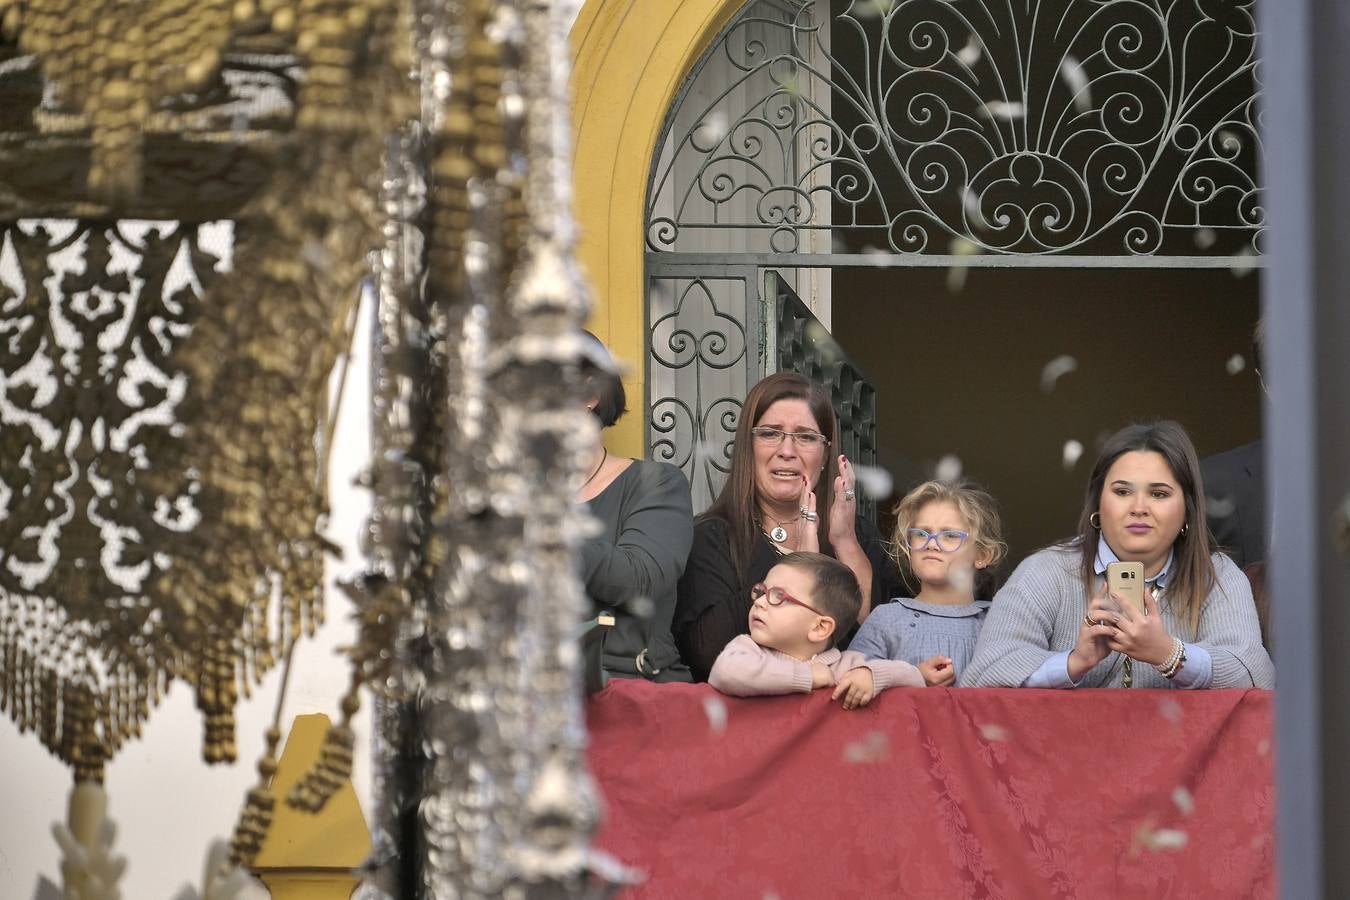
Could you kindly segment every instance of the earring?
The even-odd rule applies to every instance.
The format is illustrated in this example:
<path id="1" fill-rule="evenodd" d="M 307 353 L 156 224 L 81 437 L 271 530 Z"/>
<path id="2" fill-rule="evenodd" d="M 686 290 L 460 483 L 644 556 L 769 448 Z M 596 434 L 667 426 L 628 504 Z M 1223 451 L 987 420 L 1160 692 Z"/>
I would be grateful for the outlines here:
<path id="1" fill-rule="evenodd" d="M 1090 515 L 1089 520 L 1092 527 L 1097 530 L 1101 531 L 1100 512 L 1095 512 Z"/>
<path id="2" fill-rule="evenodd" d="M 1185 538 L 1189 531 L 1189 524 L 1184 522 L 1180 532 L 1180 537 Z"/>

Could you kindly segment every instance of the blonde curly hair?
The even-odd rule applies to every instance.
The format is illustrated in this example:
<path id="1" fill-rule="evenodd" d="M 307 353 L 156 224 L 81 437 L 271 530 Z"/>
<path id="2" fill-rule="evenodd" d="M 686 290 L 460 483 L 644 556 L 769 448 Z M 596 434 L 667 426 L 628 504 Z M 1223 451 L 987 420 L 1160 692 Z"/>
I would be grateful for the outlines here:
<path id="1" fill-rule="evenodd" d="M 896 523 L 888 549 L 907 581 L 914 575 L 910 562 L 910 552 L 906 534 L 923 508 L 929 503 L 945 501 L 952 503 L 969 525 L 970 535 L 980 553 L 989 557 L 986 566 L 976 569 L 976 594 L 982 593 L 994 583 L 996 567 L 1006 554 L 1008 548 L 1002 537 L 1002 529 L 997 503 L 991 494 L 972 481 L 962 479 L 955 481 L 932 480 L 922 483 L 907 494 L 895 507 Z"/>

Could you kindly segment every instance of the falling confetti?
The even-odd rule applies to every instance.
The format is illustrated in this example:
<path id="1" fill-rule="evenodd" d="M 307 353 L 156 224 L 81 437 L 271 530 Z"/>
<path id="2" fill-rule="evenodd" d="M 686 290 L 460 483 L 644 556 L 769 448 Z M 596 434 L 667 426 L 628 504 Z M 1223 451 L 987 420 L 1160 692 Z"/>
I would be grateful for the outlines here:
<path id="1" fill-rule="evenodd" d="M 1180 703 L 1170 698 L 1166 698 L 1159 705 L 1159 711 L 1163 718 L 1172 723 L 1177 723 L 1181 720 L 1183 712 Z"/>
<path id="2" fill-rule="evenodd" d="M 983 215 L 980 205 L 979 196 L 967 185 L 963 190 L 963 206 L 969 227 L 973 229 L 980 228 L 987 228 L 988 224 Z"/>
<path id="3" fill-rule="evenodd" d="M 1046 363 L 1041 372 L 1040 381 L 1041 390 L 1047 394 L 1052 392 L 1060 378 L 1077 370 L 1078 364 L 1075 357 L 1066 354 L 1058 356 Z"/>
<path id="4" fill-rule="evenodd" d="M 895 4 L 896 0 L 868 0 L 858 6 L 856 13 L 858 17 L 863 19 L 889 15 Z"/>
<path id="5" fill-rule="evenodd" d="M 1195 806 L 1193 797 L 1187 788 L 1183 786 L 1179 786 L 1172 792 L 1172 800 L 1180 812 L 1184 815 L 1190 816 L 1194 811 Z"/>
<path id="6" fill-rule="evenodd" d="M 976 36 L 972 34 L 969 38 L 964 47 L 956 54 L 958 59 L 965 65 L 972 68 L 982 58 L 982 51 L 980 43 Z"/>
<path id="7" fill-rule="evenodd" d="M 1182 830 L 1169 828 L 1155 828 L 1155 820 L 1150 818 L 1136 829 L 1131 842 L 1130 855 L 1137 857 L 1142 850 L 1181 850 L 1188 844 L 1188 834 Z"/>
<path id="8" fill-rule="evenodd" d="M 1240 354 L 1234 354 L 1225 362 L 1225 368 L 1229 375 L 1237 375 L 1245 369 L 1246 365 L 1245 358 Z"/>
<path id="9" fill-rule="evenodd" d="M 963 467 L 961 459 L 953 454 L 946 454 L 938 461 L 935 471 L 935 478 L 939 481 L 955 481 L 961 477 Z"/>
<path id="10" fill-rule="evenodd" d="M 948 270 L 947 285 L 948 290 L 953 293 L 960 292 L 965 284 L 968 267 L 963 263 L 957 263 Z M 975 255 L 980 252 L 978 245 L 965 238 L 957 237 L 951 242 L 950 249 L 951 255 L 961 257 Z"/>
<path id="11" fill-rule="evenodd" d="M 1229 268 L 1235 277 L 1244 277 L 1256 269 L 1255 251 L 1249 246 L 1245 246 L 1240 250 L 1232 255 Z"/>
<path id="12" fill-rule="evenodd" d="M 727 134 L 728 126 L 728 116 L 723 110 L 714 110 L 696 128 L 694 138 L 694 144 L 697 148 L 705 151 L 710 150 L 718 145 Z"/>
<path id="13" fill-rule="evenodd" d="M 1206 514 L 1209 519 L 1221 519 L 1232 515 L 1236 508 L 1236 501 L 1231 497 L 1227 496 L 1220 498 L 1206 496 Z"/>
<path id="14" fill-rule="evenodd" d="M 853 764 L 862 764 L 882 762 L 890 758 L 890 750 L 888 738 L 883 732 L 870 732 L 861 739 L 850 743 L 845 746 L 843 753 L 843 758 L 845 762 Z"/>
<path id="15" fill-rule="evenodd" d="M 996 724 L 989 723 L 980 726 L 980 731 L 983 738 L 988 741 L 995 742 L 1001 742 L 1006 741 L 1009 737 L 1009 733 L 1006 728 Z"/>
<path id="16" fill-rule="evenodd" d="M 1067 470 L 1072 470 L 1083 454 L 1084 449 L 1082 443 L 1075 439 L 1070 439 L 1064 443 L 1062 453 L 1062 461 L 1063 467 Z"/>
<path id="17" fill-rule="evenodd" d="M 994 100 L 984 104 L 982 110 L 990 118 L 1011 121 L 1022 118 L 1025 113 L 1025 104 L 1018 102 L 1013 102 Z"/>
<path id="18" fill-rule="evenodd" d="M 1212 228 L 1204 227 L 1195 231 L 1194 236 L 1194 242 L 1199 249 L 1208 249 L 1212 247 L 1216 241 L 1216 233 Z"/>
<path id="19" fill-rule="evenodd" d="M 882 500 L 890 496 L 894 487 L 893 477 L 885 468 L 872 466 L 855 466 L 854 470 L 857 484 L 865 496 L 872 499 Z"/>
<path id="20" fill-rule="evenodd" d="M 711 731 L 716 734 L 724 734 L 727 724 L 728 712 L 725 704 L 719 696 L 705 696 L 703 703 L 705 714 L 708 720 Z"/>
<path id="21" fill-rule="evenodd" d="M 1090 112 L 1092 107 L 1088 76 L 1078 60 L 1073 55 L 1066 55 L 1060 67 L 1060 74 L 1073 94 L 1073 102 L 1076 109 L 1081 113 Z"/>
<path id="22" fill-rule="evenodd" d="M 1258 744 L 1256 749 L 1259 755 L 1264 756 L 1268 755 L 1270 750 L 1270 740 L 1263 738 Z"/>
<path id="23" fill-rule="evenodd" d="M 1161 828 L 1152 831 L 1144 838 L 1144 846 L 1154 850 L 1177 850 L 1182 849 L 1188 844 L 1188 836 L 1186 832 L 1176 829 Z"/>

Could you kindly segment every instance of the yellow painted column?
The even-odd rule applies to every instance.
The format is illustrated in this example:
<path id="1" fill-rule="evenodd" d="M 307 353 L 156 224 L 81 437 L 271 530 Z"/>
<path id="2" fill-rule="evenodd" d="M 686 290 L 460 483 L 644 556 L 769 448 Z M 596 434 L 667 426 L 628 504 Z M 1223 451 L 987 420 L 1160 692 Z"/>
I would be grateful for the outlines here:
<path id="1" fill-rule="evenodd" d="M 612 452 L 641 457 L 645 446 L 640 411 L 647 403 L 644 368 L 647 350 L 643 273 L 644 217 L 647 183 L 661 127 L 684 78 L 730 17 L 745 4 L 745 0 L 587 0 L 572 28 L 574 169 L 575 204 L 580 230 L 580 258 L 595 290 L 596 304 L 589 326 L 628 367 L 623 380 L 632 412 L 617 424 L 607 442 Z"/>
<path id="2" fill-rule="evenodd" d="M 317 760 L 330 723 L 326 714 L 296 716 L 272 781 L 272 791 L 277 800 L 272 824 L 251 869 L 264 882 L 274 900 L 348 900 L 360 881 L 354 870 L 365 861 L 371 850 L 371 838 L 351 782 L 347 780 L 316 815 L 291 808 L 284 799 Z"/>

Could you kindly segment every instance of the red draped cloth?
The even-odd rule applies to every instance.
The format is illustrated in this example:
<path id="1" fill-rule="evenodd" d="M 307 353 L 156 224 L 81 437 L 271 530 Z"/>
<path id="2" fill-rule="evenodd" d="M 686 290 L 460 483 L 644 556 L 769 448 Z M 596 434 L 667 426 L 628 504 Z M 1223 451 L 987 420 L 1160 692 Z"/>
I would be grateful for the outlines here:
<path id="1" fill-rule="evenodd" d="M 1237 898 L 1274 896 L 1272 693 L 1257 691 L 892 689 L 863 709 L 843 711 L 824 689 L 808 695 L 747 699 L 724 697 L 705 685 L 661 685 L 615 679 L 589 702 L 590 762 L 606 800 L 607 814 L 597 845 L 647 875 L 645 882 L 622 896 L 632 898 L 921 898 Z"/>

